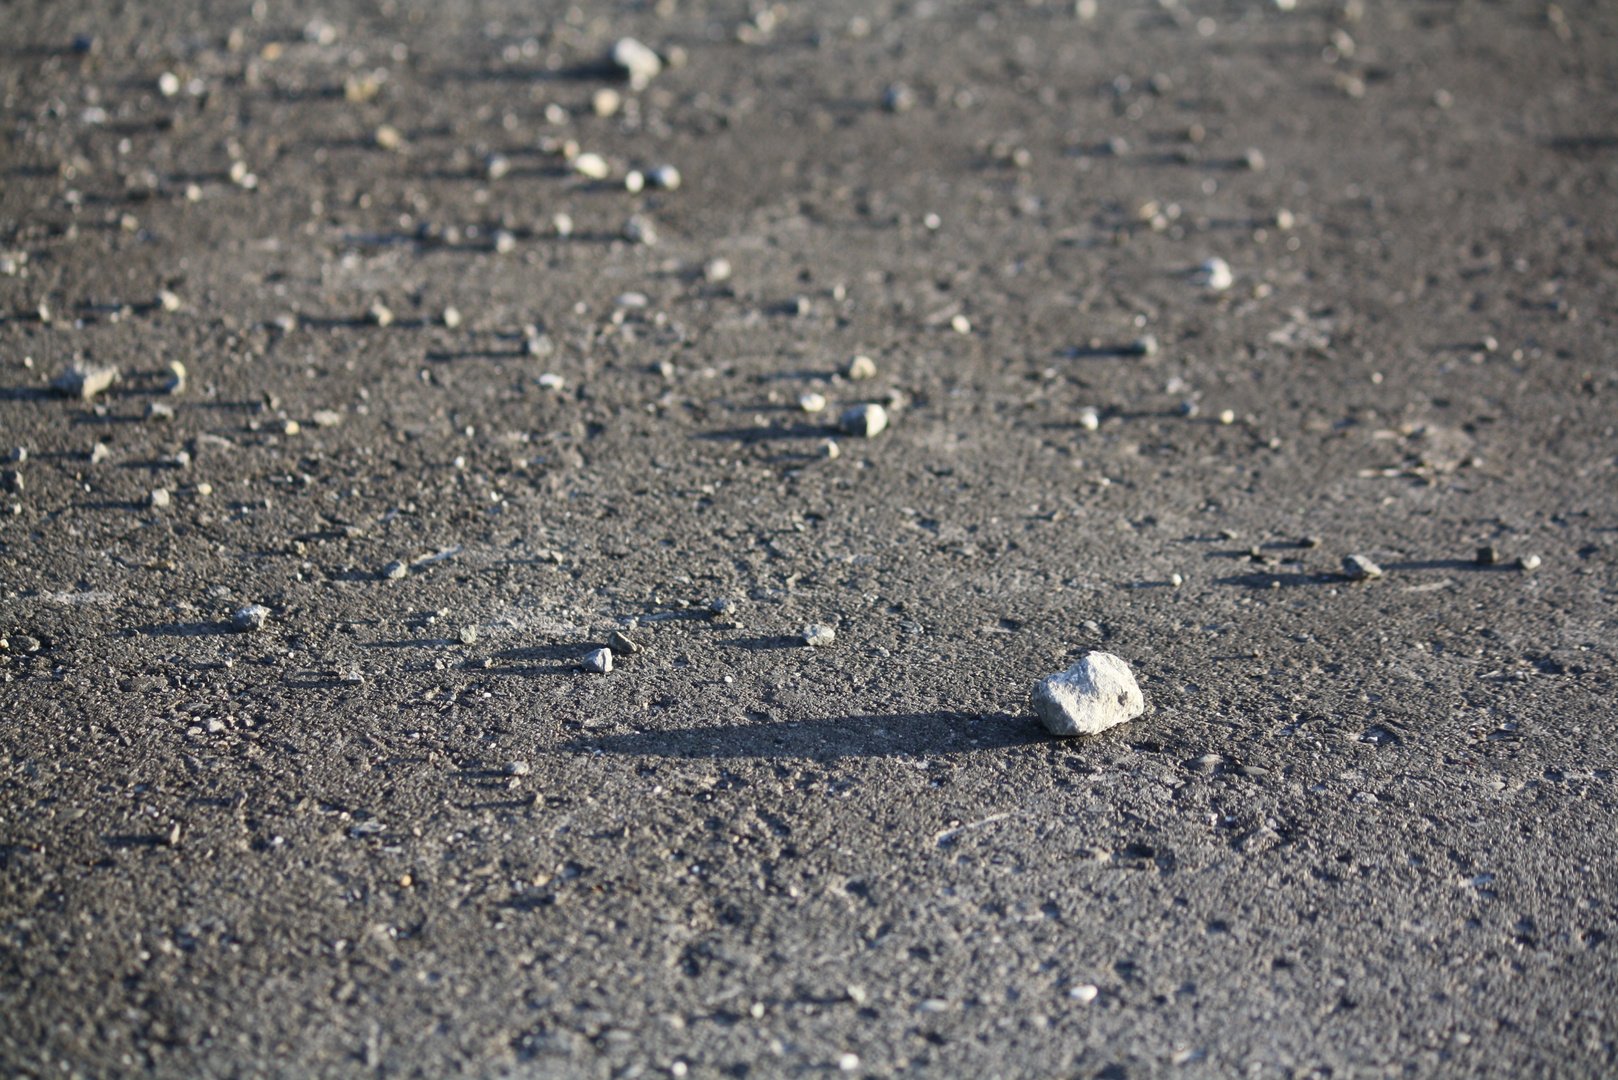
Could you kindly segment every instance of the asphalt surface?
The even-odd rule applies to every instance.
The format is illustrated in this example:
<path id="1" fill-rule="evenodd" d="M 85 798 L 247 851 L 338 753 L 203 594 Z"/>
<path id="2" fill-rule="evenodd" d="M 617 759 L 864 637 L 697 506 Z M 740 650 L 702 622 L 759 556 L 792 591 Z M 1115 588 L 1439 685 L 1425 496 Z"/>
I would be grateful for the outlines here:
<path id="1" fill-rule="evenodd" d="M 1618 11 L 1601 2 L 1112 3 L 662 3 L 46 4 L 0 4 L 0 450 L 17 449 L 0 484 L 0 1069 L 25 1077 L 1597 1076 L 1618 1072 L 1613 705 L 1618 591 Z M 1094 738 L 1051 739 L 1032 717 L 1031 686 L 1096 647 L 1129 660 L 1148 698 L 1142 718 Z M 625 34 L 659 51 L 665 70 L 637 90 L 601 62 Z M 88 402 L 49 389 L 70 363 L 116 366 L 121 381 Z M 845 406 L 881 402 L 892 423 L 870 440 L 836 430 Z M 603 676 L 579 668 L 616 631 L 638 643 Z M 683 183 L 630 192 L 625 175 L 667 163 Z M 1357 583 L 1340 572 L 1355 553 L 1385 572 Z M 265 606 L 262 630 L 235 631 L 235 612 Z M 602 155 L 606 179 L 582 176 L 573 153 Z M 833 644 L 805 647 L 806 624 L 834 627 Z"/>

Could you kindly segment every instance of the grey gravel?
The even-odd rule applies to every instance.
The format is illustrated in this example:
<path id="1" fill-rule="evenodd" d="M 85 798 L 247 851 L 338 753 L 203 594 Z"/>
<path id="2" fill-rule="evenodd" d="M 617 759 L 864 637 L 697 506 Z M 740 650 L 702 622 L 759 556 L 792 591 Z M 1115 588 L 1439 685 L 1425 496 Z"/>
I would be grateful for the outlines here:
<path id="1" fill-rule="evenodd" d="M 585 654 L 580 664 L 585 670 L 598 673 L 607 673 L 611 671 L 613 666 L 613 654 L 610 648 L 597 648 Z"/>
<path id="2" fill-rule="evenodd" d="M 109 388 L 121 379 L 119 370 L 113 366 L 73 363 L 52 381 L 52 388 L 62 395 L 88 401 Z"/>
<path id="3" fill-rule="evenodd" d="M 710 602 L 709 609 L 712 614 L 717 617 L 728 617 L 734 615 L 739 609 L 735 600 L 728 598 L 719 598 Z"/>
<path id="4" fill-rule="evenodd" d="M 615 631 L 608 637 L 608 644 L 612 652 L 625 655 L 633 655 L 642 651 L 643 646 L 623 632 Z"/>
<path id="5" fill-rule="evenodd" d="M 232 627 L 239 632 L 249 632 L 261 630 L 265 625 L 267 620 L 271 613 L 269 608 L 262 605 L 254 604 L 239 609 L 232 617 Z"/>
<path id="6" fill-rule="evenodd" d="M 474 644 L 478 641 L 479 635 L 475 627 L 469 626 L 461 627 L 457 637 L 462 645 L 470 645 Z"/>
<path id="7" fill-rule="evenodd" d="M 1092 650 L 1064 672 L 1046 677 L 1037 684 L 1032 695 L 1032 706 L 1048 732 L 1061 737 L 1096 734 L 1140 716 L 1145 710 L 1144 697 L 1127 662 L 1114 654 Z"/>
<path id="8" fill-rule="evenodd" d="M 888 426 L 888 415 L 883 406 L 873 403 L 866 403 L 850 407 L 842 413 L 839 424 L 842 431 L 848 435 L 866 438 L 871 438 L 881 433 Z"/>
<path id="9" fill-rule="evenodd" d="M 408 565 L 402 561 L 395 560 L 386 564 L 382 571 L 382 577 L 391 580 L 399 580 L 405 578 L 408 574 Z"/>
<path id="10" fill-rule="evenodd" d="M 1344 557 L 1342 562 L 1344 575 L 1353 581 L 1363 581 L 1381 578 L 1384 573 L 1383 569 L 1367 556 L 1359 554 L 1351 554 Z"/>

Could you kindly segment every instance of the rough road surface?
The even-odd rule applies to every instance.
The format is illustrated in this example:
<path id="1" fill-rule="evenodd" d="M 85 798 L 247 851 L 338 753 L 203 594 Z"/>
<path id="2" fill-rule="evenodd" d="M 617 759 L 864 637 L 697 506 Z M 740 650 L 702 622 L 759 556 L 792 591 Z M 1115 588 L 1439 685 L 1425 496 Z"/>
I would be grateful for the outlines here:
<path id="1" fill-rule="evenodd" d="M 0 690 L 0 1057 L 9 1076 L 96 1077 L 1596 1076 L 1618 1071 L 1614 674 L 1618 639 L 1618 9 L 1600 0 L 1009 3 L 684 0 L 611 3 L 10 0 L 0 5 L 0 451 Z M 1132 663 L 1149 712 L 1095 739 L 1047 738 L 1028 705 L 1033 683 L 1096 648 Z M 602 62 L 624 35 L 656 49 L 663 69 L 638 90 Z M 74 362 L 121 376 L 87 400 L 49 387 Z M 838 422 L 860 403 L 884 406 L 887 430 L 863 439 Z M 1384 572 L 1351 582 L 1348 554 Z M 604 646 L 610 673 L 580 670 Z"/>

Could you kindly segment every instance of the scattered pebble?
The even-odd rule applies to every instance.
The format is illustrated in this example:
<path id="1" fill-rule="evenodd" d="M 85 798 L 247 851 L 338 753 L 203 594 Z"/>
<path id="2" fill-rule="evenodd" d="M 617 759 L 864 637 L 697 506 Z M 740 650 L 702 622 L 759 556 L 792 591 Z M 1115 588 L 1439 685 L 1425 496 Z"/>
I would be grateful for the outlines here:
<path id="1" fill-rule="evenodd" d="M 877 373 L 876 365 L 870 357 L 863 355 L 857 355 L 845 366 L 843 374 L 851 380 L 861 380 L 873 378 Z"/>
<path id="2" fill-rule="evenodd" d="M 622 96 L 617 90 L 610 88 L 600 88 L 592 95 L 591 104 L 592 110 L 597 117 L 608 118 L 616 114 L 622 105 Z"/>
<path id="3" fill-rule="evenodd" d="M 175 414 L 173 407 L 163 402 L 154 401 L 148 403 L 145 412 L 145 419 L 155 421 L 168 421 L 173 419 Z"/>
<path id="4" fill-rule="evenodd" d="M 642 651 L 643 647 L 626 634 L 620 631 L 615 631 L 609 636 L 608 643 L 611 650 L 616 653 L 626 655 L 633 655 Z"/>
<path id="5" fill-rule="evenodd" d="M 841 452 L 839 447 L 835 440 L 827 439 L 824 444 L 822 452 L 824 456 L 827 460 L 834 460 L 838 458 Z"/>
<path id="6" fill-rule="evenodd" d="M 453 329 L 457 328 L 462 325 L 463 319 L 462 313 L 458 309 L 453 306 L 448 306 L 443 309 L 441 316 L 441 321 L 446 328 Z"/>
<path id="7" fill-rule="evenodd" d="M 574 224 L 570 216 L 564 212 L 559 212 L 553 215 L 552 222 L 553 230 L 558 237 L 565 238 L 573 233 Z"/>
<path id="8" fill-rule="evenodd" d="M 717 617 L 728 617 L 733 615 L 738 611 L 738 606 L 735 600 L 728 598 L 721 598 L 711 601 L 708 606 L 711 614 Z"/>
<path id="9" fill-rule="evenodd" d="M 462 645 L 471 645 L 476 643 L 479 635 L 475 627 L 470 626 L 461 627 L 457 637 Z"/>
<path id="10" fill-rule="evenodd" d="M 1098 429 L 1100 422 L 1100 418 L 1096 410 L 1087 408 L 1080 411 L 1078 418 L 1078 422 L 1081 427 L 1088 431 L 1094 431 Z"/>
<path id="11" fill-rule="evenodd" d="M 186 367 L 181 361 L 169 361 L 168 368 L 170 373 L 164 384 L 164 392 L 172 396 L 182 394 L 186 388 L 188 375 Z"/>
<path id="12" fill-rule="evenodd" d="M 299 434 L 301 431 L 301 426 L 298 421 L 288 419 L 282 426 L 282 431 L 284 435 L 290 436 Z"/>
<path id="13" fill-rule="evenodd" d="M 394 313 L 385 305 L 379 301 L 372 304 L 367 311 L 367 321 L 379 327 L 389 327 L 394 321 Z"/>
<path id="14" fill-rule="evenodd" d="M 963 335 L 967 335 L 971 333 L 972 325 L 970 321 L 965 315 L 957 314 L 951 320 L 951 328 L 957 333 Z"/>
<path id="15" fill-rule="evenodd" d="M 637 214 L 632 216 L 626 221 L 623 231 L 624 238 L 631 242 L 648 246 L 655 246 L 659 240 L 653 222 L 644 215 Z"/>
<path id="16" fill-rule="evenodd" d="M 504 768 L 505 775 L 517 777 L 529 775 L 531 771 L 531 767 L 529 762 L 522 760 L 508 762 Z"/>
<path id="17" fill-rule="evenodd" d="M 265 625 L 271 611 L 266 606 L 254 604 L 239 609 L 232 617 L 232 626 L 238 632 L 249 632 L 261 630 Z"/>
<path id="18" fill-rule="evenodd" d="M 1499 564 L 1501 557 L 1499 550 L 1493 544 L 1478 547 L 1475 556 L 1476 564 L 1482 566 L 1493 566 Z"/>
<path id="19" fill-rule="evenodd" d="M 1082 984 L 1073 987 L 1068 991 L 1069 997 L 1083 1004 L 1090 1004 L 1100 995 L 1097 987 L 1091 984 Z"/>
<path id="20" fill-rule="evenodd" d="M 866 438 L 872 438 L 879 434 L 887 427 L 888 419 L 886 410 L 879 404 L 867 403 L 853 406 L 845 410 L 840 419 L 839 425 L 842 431 L 849 435 Z"/>
<path id="21" fill-rule="evenodd" d="M 1132 355 L 1151 357 L 1156 355 L 1159 347 L 1157 340 L 1154 335 L 1146 334 L 1135 340 L 1126 351 Z"/>
<path id="22" fill-rule="evenodd" d="M 157 509 L 168 508 L 172 502 L 171 492 L 164 488 L 158 488 L 150 492 L 147 498 L 147 502 L 150 507 Z"/>
<path id="23" fill-rule="evenodd" d="M 1127 662 L 1111 653 L 1091 651 L 1064 672 L 1046 677 L 1036 687 L 1032 695 L 1033 707 L 1049 733 L 1058 737 L 1099 733 L 1141 715 L 1145 709 L 1144 697 Z"/>
<path id="24" fill-rule="evenodd" d="M 1223 425 L 1230 425 L 1234 423 L 1236 419 L 1236 415 L 1232 409 L 1225 409 L 1220 412 L 1218 416 L 1219 423 Z"/>
<path id="25" fill-rule="evenodd" d="M 731 263 L 723 257 L 715 257 L 705 263 L 703 271 L 704 278 L 710 283 L 718 283 L 729 279 L 733 273 Z"/>
<path id="26" fill-rule="evenodd" d="M 823 411 L 827 404 L 827 399 L 819 393 L 809 392 L 799 396 L 798 401 L 799 407 L 806 413 L 814 414 Z"/>
<path id="27" fill-rule="evenodd" d="M 503 154 L 492 154 L 486 159 L 484 167 L 486 177 L 492 181 L 498 181 L 510 173 L 512 166 L 511 160 Z"/>
<path id="28" fill-rule="evenodd" d="M 315 411 L 311 417 L 312 422 L 319 428 L 331 428 L 339 425 L 342 420 L 342 414 L 335 410 L 325 409 Z"/>
<path id="29" fill-rule="evenodd" d="M 394 560 L 385 565 L 382 571 L 382 576 L 389 580 L 402 580 L 408 575 L 408 566 L 404 561 Z"/>
<path id="30" fill-rule="evenodd" d="M 493 247 L 496 252 L 502 254 L 507 254 L 516 249 L 517 243 L 517 238 L 511 231 L 502 229 L 495 232 L 493 240 Z"/>
<path id="31" fill-rule="evenodd" d="M 859 1069 L 861 1060 L 857 1054 L 850 1052 L 839 1055 L 837 1064 L 840 1071 L 852 1073 Z"/>
<path id="32" fill-rule="evenodd" d="M 662 60 L 655 51 L 632 37 L 626 37 L 616 41 L 610 52 L 610 61 L 628 80 L 634 90 L 644 89 L 662 70 Z"/>
<path id="33" fill-rule="evenodd" d="M 387 151 L 397 151 L 404 142 L 401 132 L 393 126 L 388 124 L 382 124 L 377 127 L 373 135 L 373 141 L 378 148 Z"/>
<path id="34" fill-rule="evenodd" d="M 1249 171 L 1263 171 L 1266 166 L 1266 160 L 1264 155 L 1258 148 L 1248 148 L 1243 155 L 1243 164 Z"/>
<path id="35" fill-rule="evenodd" d="M 1180 415 L 1187 417 L 1193 417 L 1197 416 L 1200 410 L 1198 403 L 1193 400 L 1186 400 L 1179 405 L 1177 410 Z"/>
<path id="36" fill-rule="evenodd" d="M 1311 535 L 1300 538 L 1298 545 L 1304 548 L 1313 549 L 1321 547 L 1325 541 L 1320 537 Z"/>
<path id="37" fill-rule="evenodd" d="M 8 491 L 14 493 L 22 493 L 25 489 L 25 481 L 22 473 L 18 470 L 6 470 L 0 476 L 0 484 Z"/>
<path id="38" fill-rule="evenodd" d="M 682 180 L 681 174 L 675 166 L 668 164 L 663 164 L 651 168 L 647 173 L 647 179 L 653 186 L 663 190 L 671 191 L 676 190 L 681 186 Z"/>
<path id="39" fill-rule="evenodd" d="M 9 455 L 9 461 L 20 464 L 26 462 L 29 456 L 26 447 L 19 446 L 13 449 Z"/>
<path id="40" fill-rule="evenodd" d="M 87 401 L 106 390 L 121 379 L 117 368 L 112 366 L 74 363 L 64 370 L 50 385 L 62 395 Z"/>
<path id="41" fill-rule="evenodd" d="M 805 645 L 811 647 L 826 647 L 832 645 L 836 638 L 835 630 L 830 626 L 822 624 L 808 624 L 803 628 L 802 637 Z"/>
<path id="42" fill-rule="evenodd" d="M 1210 291 L 1219 292 L 1228 290 L 1234 284 L 1234 275 L 1228 263 L 1221 258 L 1213 257 L 1204 262 L 1199 269 L 1197 277 Z"/>
<path id="43" fill-rule="evenodd" d="M 565 389 L 566 383 L 565 378 L 555 373 L 548 372 L 539 376 L 536 381 L 541 388 L 557 391 Z"/>
<path id="44" fill-rule="evenodd" d="M 593 180 L 602 180 L 610 175 L 611 168 L 607 161 L 599 154 L 591 152 L 580 154 L 572 160 L 571 167 L 575 173 Z"/>
<path id="45" fill-rule="evenodd" d="M 597 673 L 607 673 L 612 670 L 613 662 L 613 654 L 610 648 L 598 648 L 586 653 L 582 660 L 582 665 L 585 670 Z"/>
<path id="46" fill-rule="evenodd" d="M 90 453 L 89 458 L 91 464 L 99 464 L 107 459 L 110 455 L 110 450 L 105 444 L 98 441 L 93 446 Z"/>
<path id="47" fill-rule="evenodd" d="M 890 86 L 885 92 L 882 99 L 883 107 L 892 113 L 903 113 L 909 111 L 916 104 L 916 95 L 907 85 L 901 83 Z"/>
<path id="48" fill-rule="evenodd" d="M 1517 560 L 1517 564 L 1520 569 L 1527 571 L 1531 571 L 1538 568 L 1543 564 L 1540 555 L 1530 553 L 1520 556 Z"/>
<path id="49" fill-rule="evenodd" d="M 1366 556 L 1358 554 L 1350 554 L 1343 558 L 1343 571 L 1345 576 L 1354 581 L 1363 581 L 1381 578 L 1384 572 L 1376 563 Z"/>
<path id="50" fill-rule="evenodd" d="M 1184 579 L 1182 575 L 1177 572 L 1171 574 L 1169 580 L 1171 585 L 1177 588 L 1184 584 Z"/>
<path id="51" fill-rule="evenodd" d="M 638 194 L 644 189 L 646 182 L 645 175 L 638 170 L 632 170 L 624 177 L 624 187 L 630 194 Z"/>

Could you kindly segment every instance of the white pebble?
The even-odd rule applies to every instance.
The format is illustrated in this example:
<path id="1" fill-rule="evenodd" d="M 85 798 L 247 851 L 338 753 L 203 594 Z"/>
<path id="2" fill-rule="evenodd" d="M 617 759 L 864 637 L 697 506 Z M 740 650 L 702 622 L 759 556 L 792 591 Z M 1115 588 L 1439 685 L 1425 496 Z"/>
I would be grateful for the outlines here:
<path id="1" fill-rule="evenodd" d="M 804 627 L 802 635 L 805 645 L 812 647 L 824 647 L 829 646 L 835 642 L 836 634 L 832 627 L 822 624 L 809 624 Z"/>
<path id="2" fill-rule="evenodd" d="M 564 390 L 566 384 L 565 379 L 557 374 L 548 372 L 539 376 L 536 383 L 543 388 L 558 391 Z"/>
<path id="3" fill-rule="evenodd" d="M 172 497 L 169 491 L 164 488 L 153 489 L 148 496 L 148 502 L 151 507 L 156 508 L 165 508 L 170 506 L 172 501 Z"/>
<path id="4" fill-rule="evenodd" d="M 172 97 L 178 94 L 181 88 L 180 80 L 176 74 L 166 70 L 159 76 L 158 85 L 159 92 L 165 97 Z"/>
<path id="5" fill-rule="evenodd" d="M 1087 408 L 1081 411 L 1078 416 L 1078 422 L 1082 428 L 1088 431 L 1094 431 L 1098 429 L 1100 423 L 1100 419 L 1096 410 Z"/>
<path id="6" fill-rule="evenodd" d="M 661 189 L 671 191 L 676 190 L 681 186 L 682 180 L 681 174 L 675 166 L 668 164 L 663 164 L 651 168 L 647 173 L 647 179 L 654 186 Z"/>
<path id="7" fill-rule="evenodd" d="M 442 323 L 446 328 L 455 329 L 462 325 L 463 319 L 462 313 L 454 306 L 446 306 L 443 311 L 441 317 Z"/>
<path id="8" fill-rule="evenodd" d="M 856 355 L 844 369 L 844 375 L 851 380 L 860 380 L 873 378 L 877 373 L 876 365 L 870 357 L 862 355 Z"/>
<path id="9" fill-rule="evenodd" d="M 1083 984 L 1070 988 L 1069 996 L 1082 1004 L 1089 1004 L 1097 998 L 1099 991 L 1097 987 L 1091 984 Z"/>
<path id="10" fill-rule="evenodd" d="M 812 414 L 822 411 L 827 406 L 827 400 L 823 395 L 812 392 L 801 394 L 798 400 L 799 407 L 805 412 Z"/>
<path id="11" fill-rule="evenodd" d="M 571 216 L 563 212 L 557 212 L 552 219 L 552 224 L 555 234 L 559 237 L 566 238 L 572 234 L 574 226 Z"/>
<path id="12" fill-rule="evenodd" d="M 608 118 L 619 112 L 623 99 L 617 90 L 610 88 L 600 88 L 592 95 L 592 110 L 597 117 Z"/>
<path id="13" fill-rule="evenodd" d="M 1235 423 L 1236 415 L 1233 410 L 1227 409 L 1221 411 L 1218 417 L 1219 422 L 1223 425 L 1229 425 Z"/>
<path id="14" fill-rule="evenodd" d="M 711 283 L 718 283 L 729 279 L 733 273 L 731 263 L 723 257 L 716 257 L 707 261 L 703 271 L 705 280 Z"/>
<path id="15" fill-rule="evenodd" d="M 632 88 L 638 90 L 647 86 L 662 70 L 662 60 L 656 52 L 632 37 L 626 37 L 617 41 L 612 48 L 610 56 L 614 65 L 621 70 L 628 79 Z"/>
<path id="16" fill-rule="evenodd" d="M 632 216 L 626 221 L 623 231 L 624 238 L 631 242 L 648 246 L 655 246 L 658 241 L 658 236 L 654 225 L 651 220 L 643 215 L 637 214 Z"/>
<path id="17" fill-rule="evenodd" d="M 592 152 L 580 154 L 571 161 L 571 166 L 574 172 L 589 179 L 598 180 L 605 179 L 611 172 L 610 166 L 602 156 Z"/>
<path id="18" fill-rule="evenodd" d="M 625 176 L 624 183 L 625 189 L 632 194 L 640 193 L 644 188 L 646 181 L 644 174 L 637 170 L 632 170 Z"/>
<path id="19" fill-rule="evenodd" d="M 1542 560 L 1539 555 L 1530 553 L 1520 556 L 1517 561 L 1520 568 L 1526 571 L 1531 571 L 1539 568 L 1542 564 Z"/>
<path id="20" fill-rule="evenodd" d="M 957 314 L 951 320 L 951 326 L 954 331 L 960 334 L 965 335 L 970 334 L 972 329 L 972 325 L 969 319 L 965 315 Z"/>
<path id="21" fill-rule="evenodd" d="M 1230 266 L 1222 258 L 1212 257 L 1202 264 L 1198 275 L 1207 288 L 1215 292 L 1221 292 L 1229 289 L 1234 282 L 1234 277 Z"/>
<path id="22" fill-rule="evenodd" d="M 866 438 L 872 438 L 881 433 L 888 425 L 887 411 L 880 404 L 866 403 L 853 406 L 844 411 L 841 417 L 839 426 L 846 434 Z"/>
<path id="23" fill-rule="evenodd" d="M 1384 572 L 1381 567 L 1368 557 L 1360 554 L 1351 554 L 1344 557 L 1342 561 L 1344 575 L 1352 580 L 1359 581 L 1373 580 L 1382 577 Z"/>
<path id="24" fill-rule="evenodd" d="M 1141 715 L 1145 709 L 1144 697 L 1127 662 L 1111 653 L 1091 651 L 1064 672 L 1046 677 L 1036 687 L 1033 693 L 1033 707 L 1047 730 L 1053 735 L 1068 736 L 1099 733 Z"/>
<path id="25" fill-rule="evenodd" d="M 394 321 L 394 315 L 388 307 L 379 301 L 371 305 L 367 312 L 367 320 L 378 327 L 389 327 Z"/>
<path id="26" fill-rule="evenodd" d="M 598 648 L 587 653 L 582 660 L 582 666 L 588 671 L 605 674 L 612 670 L 613 654 L 609 648 Z"/>

